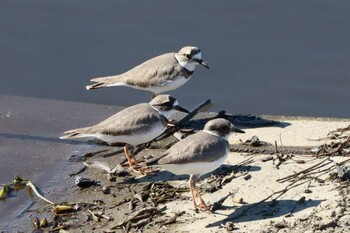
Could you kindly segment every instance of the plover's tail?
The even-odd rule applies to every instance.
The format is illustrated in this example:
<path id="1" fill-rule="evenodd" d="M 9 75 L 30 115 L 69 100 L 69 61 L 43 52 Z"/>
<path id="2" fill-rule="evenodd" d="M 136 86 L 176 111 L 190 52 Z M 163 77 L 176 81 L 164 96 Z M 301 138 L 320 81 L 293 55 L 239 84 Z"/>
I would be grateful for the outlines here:
<path id="1" fill-rule="evenodd" d="M 90 127 L 85 127 L 83 128 L 74 129 L 64 132 L 63 134 L 60 138 L 60 139 L 64 139 L 77 138 L 88 137 L 87 132 Z"/>
<path id="2" fill-rule="evenodd" d="M 104 83 L 94 83 L 96 84 L 88 85 L 87 84 L 86 89 L 89 90 L 98 89 L 99 88 L 106 87 L 106 86 L 102 84 Z"/>
<path id="3" fill-rule="evenodd" d="M 88 90 L 90 90 L 106 87 L 117 85 L 118 82 L 119 76 L 107 76 L 109 77 L 104 77 L 94 78 L 89 81 L 94 82 L 96 83 L 89 85 L 86 86 L 87 91 Z"/>

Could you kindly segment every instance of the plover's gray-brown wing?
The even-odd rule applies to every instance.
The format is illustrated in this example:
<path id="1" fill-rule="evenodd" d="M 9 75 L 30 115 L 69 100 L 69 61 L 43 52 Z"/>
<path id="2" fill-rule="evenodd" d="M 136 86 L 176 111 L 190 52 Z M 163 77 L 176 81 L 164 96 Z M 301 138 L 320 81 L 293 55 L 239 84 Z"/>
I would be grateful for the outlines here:
<path id="1" fill-rule="evenodd" d="M 158 166 L 169 164 L 177 165 L 185 164 L 203 162 L 212 162 L 217 160 L 223 157 L 227 154 L 227 150 L 229 143 L 225 140 L 216 136 L 207 133 L 203 131 L 200 131 L 195 134 L 191 135 L 175 144 L 169 149 L 161 156 L 147 161 L 147 165 L 151 166 L 153 165 Z"/>
<path id="2" fill-rule="evenodd" d="M 154 125 L 158 123 L 166 127 L 167 120 L 162 116 L 147 103 L 140 104 L 134 105 L 122 110 L 116 114 L 97 124 L 89 127 L 81 128 L 70 130 L 63 133 L 69 137 L 64 136 L 61 138 L 70 138 L 80 136 L 88 135 L 92 136 L 95 134 L 103 134 L 112 136 L 129 135 L 138 135 L 150 130 Z"/>
<path id="3" fill-rule="evenodd" d="M 181 66 L 179 64 L 175 58 L 175 53 L 167 53 L 151 59 L 145 62 L 122 74 L 114 76 L 104 77 L 91 79 L 91 81 L 96 83 L 88 87 L 88 89 L 103 87 L 114 86 L 121 86 L 125 85 L 130 86 L 135 86 L 141 88 L 155 87 L 165 85 L 167 84 L 167 82 L 175 80 L 177 77 L 182 76 L 186 78 L 190 77 L 192 73 L 186 70 Z"/>

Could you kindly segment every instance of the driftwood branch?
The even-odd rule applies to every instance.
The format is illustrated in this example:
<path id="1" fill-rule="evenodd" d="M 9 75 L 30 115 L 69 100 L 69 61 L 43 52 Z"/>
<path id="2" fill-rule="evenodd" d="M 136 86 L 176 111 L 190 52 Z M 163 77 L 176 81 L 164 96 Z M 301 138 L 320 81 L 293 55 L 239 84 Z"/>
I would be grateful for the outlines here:
<path id="1" fill-rule="evenodd" d="M 146 207 L 144 208 L 139 210 L 131 214 L 130 215 L 127 219 L 112 227 L 109 229 L 117 229 L 125 226 L 130 223 L 134 223 L 146 218 L 148 222 L 148 218 L 152 217 L 152 216 L 156 215 L 165 211 L 166 207 L 161 208 L 159 209 L 156 207 Z"/>
<path id="2" fill-rule="evenodd" d="M 182 127 L 199 112 L 211 104 L 211 100 L 209 99 L 202 103 L 193 110 L 187 115 L 175 124 L 175 126 L 170 128 L 166 129 L 164 133 L 163 133 L 155 139 L 154 140 L 154 141 L 158 141 L 168 137 L 176 132 Z"/>
<path id="3" fill-rule="evenodd" d="M 294 174 L 278 179 L 276 181 L 281 183 L 294 179 L 299 176 L 302 175 L 308 175 L 328 171 L 335 168 L 336 166 L 337 165 L 332 165 L 332 166 L 320 171 L 315 171 L 315 170 L 330 164 L 334 162 L 329 158 L 331 157 L 327 157 L 327 158 L 316 164 L 308 168 Z M 337 164 L 340 166 L 350 161 L 350 159 L 347 159 L 343 161 Z"/>
<path id="4" fill-rule="evenodd" d="M 42 196 L 38 191 L 35 186 L 31 181 L 27 181 L 26 185 L 31 188 L 38 197 L 47 202 L 51 204 L 53 204 L 55 203 L 51 201 Z"/>

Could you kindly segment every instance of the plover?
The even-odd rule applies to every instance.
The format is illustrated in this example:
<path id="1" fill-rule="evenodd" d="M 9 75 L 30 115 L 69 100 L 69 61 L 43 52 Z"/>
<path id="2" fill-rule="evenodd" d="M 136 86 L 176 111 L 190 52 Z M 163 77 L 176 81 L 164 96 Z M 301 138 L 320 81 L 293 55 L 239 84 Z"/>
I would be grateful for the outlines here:
<path id="1" fill-rule="evenodd" d="M 190 46 L 186 46 L 176 53 L 168 53 L 153 58 L 120 75 L 96 78 L 91 79 L 91 81 L 96 83 L 86 86 L 87 90 L 98 89 L 98 88 L 116 86 L 125 86 L 152 92 L 154 96 L 172 90 L 176 89 L 186 83 L 191 77 L 195 69 L 196 65 L 200 64 L 208 69 L 210 68 L 202 59 L 202 55 L 201 50 L 196 47 Z"/>
<path id="2" fill-rule="evenodd" d="M 148 103 L 137 104 L 124 109 L 116 114 L 97 124 L 92 126 L 70 130 L 63 133 L 64 135 L 59 138 L 64 139 L 83 138 L 90 137 L 99 139 L 110 144 L 117 143 L 125 143 L 124 150 L 126 156 L 128 160 L 129 165 L 133 166 L 132 156 L 129 150 L 129 145 L 134 146 L 149 142 L 164 132 L 167 127 L 168 117 L 172 112 L 178 110 L 188 112 L 188 111 L 179 106 L 178 101 L 170 95 L 159 95 Z"/>
<path id="3" fill-rule="evenodd" d="M 160 156 L 146 161 L 145 166 L 154 166 L 163 168 L 177 175 L 186 174 L 190 174 L 189 185 L 195 209 L 196 208 L 207 210 L 209 209 L 196 188 L 196 180 L 202 175 L 212 171 L 219 167 L 226 159 L 229 152 L 229 145 L 228 138 L 231 132 L 235 132 L 244 133 L 244 131 L 235 128 L 231 122 L 222 118 L 207 121 L 203 130 L 185 138 L 174 145 Z M 199 205 L 196 204 L 194 191 L 196 192 L 200 201 Z"/>

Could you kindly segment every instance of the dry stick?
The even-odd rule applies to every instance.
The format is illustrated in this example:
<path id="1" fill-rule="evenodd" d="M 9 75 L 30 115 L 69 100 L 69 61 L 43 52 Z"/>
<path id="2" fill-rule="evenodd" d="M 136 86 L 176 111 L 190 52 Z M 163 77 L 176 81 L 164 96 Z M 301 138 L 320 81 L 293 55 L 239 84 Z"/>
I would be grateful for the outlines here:
<path id="1" fill-rule="evenodd" d="M 27 181 L 26 184 L 27 186 L 31 188 L 38 197 L 47 202 L 51 204 L 56 204 L 54 203 L 51 201 L 50 201 L 41 195 L 37 190 L 35 186 L 31 181 Z"/>
<path id="2" fill-rule="evenodd" d="M 281 183 L 285 182 L 291 178 L 298 176 L 298 175 L 306 173 L 317 168 L 325 162 L 329 160 L 329 157 L 327 157 L 327 158 L 316 164 L 308 168 L 296 173 L 292 175 L 287 176 L 276 180 L 276 181 Z"/>
<path id="3" fill-rule="evenodd" d="M 330 152 L 326 152 L 322 154 L 318 154 L 314 156 L 318 157 L 325 156 L 330 156 L 335 153 L 339 153 L 342 148 L 346 143 L 350 142 L 350 134 L 345 141 L 341 143 L 340 144 L 336 149 Z"/>
<path id="4" fill-rule="evenodd" d="M 111 209 L 119 206 L 124 203 L 128 202 L 132 199 L 131 198 L 128 198 L 124 199 L 110 206 L 109 209 Z"/>
<path id="5" fill-rule="evenodd" d="M 294 174 L 287 177 L 276 180 L 277 181 L 281 183 L 286 182 L 295 178 L 296 177 L 297 177 L 302 174 L 305 175 L 310 173 L 310 172 L 320 168 L 328 165 L 333 162 L 327 162 L 327 163 L 315 165 L 311 167 L 300 172 Z"/>
<path id="6" fill-rule="evenodd" d="M 312 166 L 304 170 L 289 176 L 275 180 L 281 183 L 285 182 L 301 174 L 307 174 L 305 173 L 312 174 L 313 174 L 321 172 L 325 172 L 330 170 L 336 167 L 335 166 L 335 165 L 332 166 L 323 170 L 311 173 L 310 172 L 316 169 L 320 168 L 329 164 L 332 163 L 332 162 L 329 157 L 327 159 L 323 160 L 319 163 Z M 343 165 L 346 163 L 350 162 L 350 159 L 347 159 L 343 161 L 338 163 L 338 165 Z M 329 162 L 324 164 L 323 163 L 328 160 L 329 160 Z"/>
<path id="7" fill-rule="evenodd" d="M 275 154 L 278 154 L 278 150 L 277 141 L 275 141 Z"/>
<path id="8" fill-rule="evenodd" d="M 202 103 L 187 115 L 178 122 L 176 123 L 175 127 L 173 127 L 166 129 L 164 133 L 157 137 L 154 141 L 158 141 L 168 137 L 177 131 L 188 121 L 192 118 L 200 111 L 206 107 L 210 104 L 211 104 L 211 100 L 209 99 Z"/>
<path id="9" fill-rule="evenodd" d="M 308 173 L 308 175 L 312 175 L 315 174 L 320 173 L 320 175 L 316 177 L 322 176 L 321 175 L 326 173 L 335 168 L 336 166 L 337 165 L 333 165 L 329 167 L 319 171 L 316 171 Z M 341 165 L 342 165 L 350 161 L 350 159 L 347 159 L 339 163 L 336 164 Z M 326 165 L 329 164 L 328 162 Z"/>
<path id="10" fill-rule="evenodd" d="M 329 132 L 328 134 L 333 133 L 340 132 L 344 132 L 350 130 L 350 125 L 344 128 L 339 128 L 335 130 Z"/>
<path id="11" fill-rule="evenodd" d="M 343 165 L 348 162 L 350 161 L 350 159 L 347 159 L 339 163 L 337 164 L 339 165 Z"/>
<path id="12" fill-rule="evenodd" d="M 156 207 L 146 207 L 142 209 L 132 213 L 130 215 L 126 220 L 110 228 L 111 229 L 116 229 L 126 225 L 126 224 L 135 220 L 139 220 L 141 219 L 140 217 L 144 218 L 145 217 L 153 216 L 154 215 L 162 212 L 165 211 L 166 207 L 161 208 L 159 209 Z"/>

